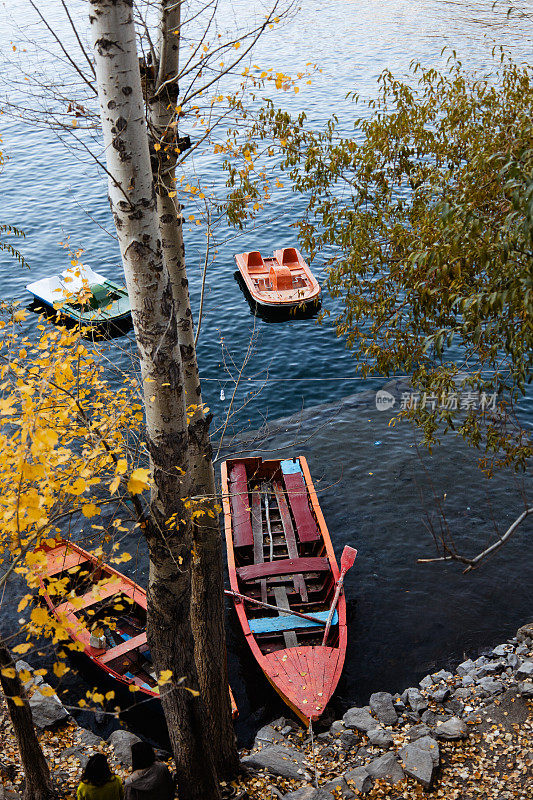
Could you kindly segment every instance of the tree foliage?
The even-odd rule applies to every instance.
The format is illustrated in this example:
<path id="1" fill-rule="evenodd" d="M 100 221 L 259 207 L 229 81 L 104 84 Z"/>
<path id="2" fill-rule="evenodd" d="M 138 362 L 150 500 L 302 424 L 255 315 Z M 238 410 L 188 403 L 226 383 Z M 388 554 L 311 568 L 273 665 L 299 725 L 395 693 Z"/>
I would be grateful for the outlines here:
<path id="1" fill-rule="evenodd" d="M 309 130 L 304 113 L 295 119 L 268 102 L 258 117 L 242 148 L 254 146 L 259 158 L 258 140 L 273 140 L 281 150 L 281 169 L 289 174 L 293 188 L 306 198 L 305 212 L 297 224 L 300 241 L 312 259 L 320 255 L 328 269 L 327 285 L 333 297 L 340 300 L 334 321 L 338 335 L 346 337 L 363 375 L 410 373 L 422 400 L 403 411 L 423 425 L 427 442 L 434 442 L 439 428 L 457 427 L 473 445 L 486 444 L 487 456 L 523 467 L 531 454 L 531 441 L 514 417 L 513 408 L 531 378 L 533 351 L 533 275 L 532 264 L 533 224 L 532 69 L 515 63 L 501 53 L 490 76 L 468 73 L 453 53 L 444 72 L 412 63 L 409 80 L 400 80 L 387 71 L 380 76 L 378 97 L 353 123 L 353 133 L 343 134 L 347 124 L 333 116 L 322 131 Z M 230 221 L 242 226 L 259 191 L 234 162 L 228 162 Z M 481 414 L 473 406 L 458 420 L 460 411 L 437 401 L 458 389 L 487 396 L 498 393 L 500 403 L 495 414 Z"/>

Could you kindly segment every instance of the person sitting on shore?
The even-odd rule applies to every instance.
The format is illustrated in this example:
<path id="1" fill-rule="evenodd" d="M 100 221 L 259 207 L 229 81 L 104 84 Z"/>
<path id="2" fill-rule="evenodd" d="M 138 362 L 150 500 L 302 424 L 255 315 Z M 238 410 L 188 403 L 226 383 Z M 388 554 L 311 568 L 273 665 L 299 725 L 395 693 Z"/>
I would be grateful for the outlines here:
<path id="1" fill-rule="evenodd" d="M 81 781 L 77 790 L 77 800 L 123 800 L 124 796 L 124 791 L 121 779 L 112 773 L 106 758 L 102 753 L 96 753 L 90 757 L 81 777 Z"/>
<path id="2" fill-rule="evenodd" d="M 132 760 L 132 774 L 125 780 L 125 800 L 172 800 L 175 795 L 175 783 L 166 765 L 156 760 L 153 748 L 147 742 L 136 742 L 131 746 Z"/>

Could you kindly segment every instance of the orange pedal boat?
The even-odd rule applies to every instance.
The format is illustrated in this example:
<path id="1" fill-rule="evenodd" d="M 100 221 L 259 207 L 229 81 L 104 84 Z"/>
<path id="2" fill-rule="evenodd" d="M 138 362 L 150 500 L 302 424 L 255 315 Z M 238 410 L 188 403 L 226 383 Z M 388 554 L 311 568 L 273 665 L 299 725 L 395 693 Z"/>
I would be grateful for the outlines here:
<path id="1" fill-rule="evenodd" d="M 254 656 L 274 689 L 306 725 L 320 717 L 334 692 L 343 669 L 347 640 L 345 595 L 336 590 L 340 575 L 330 537 L 316 496 L 305 457 L 287 460 L 264 460 L 254 457 L 228 460 L 222 464 L 222 487 L 229 574 L 235 608 L 245 636 Z"/>
<path id="2" fill-rule="evenodd" d="M 235 255 L 235 261 L 248 291 L 257 304 L 266 309 L 279 309 L 295 307 L 305 307 L 318 301 L 321 291 L 318 283 L 301 254 L 296 248 L 290 247 L 274 251 L 273 257 L 263 258 L 259 250 Z"/>
<path id="3" fill-rule="evenodd" d="M 147 642 L 146 627 L 146 592 L 140 586 L 94 555 L 70 541 L 58 540 L 53 547 L 44 544 L 37 552 L 44 555 L 43 563 L 39 570 L 40 593 L 53 616 L 64 624 L 71 639 L 79 644 L 84 654 L 109 676 L 124 685 L 137 687 L 140 694 L 148 697 L 159 698 L 159 686 Z M 103 634 L 100 638 L 91 636 L 90 630 L 96 623 L 101 627 Z M 230 695 L 233 719 L 238 716 L 237 707 L 230 687 Z"/>

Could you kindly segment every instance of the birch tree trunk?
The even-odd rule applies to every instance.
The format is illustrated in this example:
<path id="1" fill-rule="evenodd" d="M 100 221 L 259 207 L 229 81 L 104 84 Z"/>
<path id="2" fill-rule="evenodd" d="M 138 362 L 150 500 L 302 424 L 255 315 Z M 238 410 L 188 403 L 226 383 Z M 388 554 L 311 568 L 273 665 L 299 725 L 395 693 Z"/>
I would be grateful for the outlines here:
<path id="1" fill-rule="evenodd" d="M 153 484 L 148 522 L 145 527 L 150 556 L 148 596 L 148 639 L 158 673 L 169 668 L 173 674 L 172 681 L 162 689 L 161 696 L 177 768 L 179 800 L 217 800 L 220 796 L 205 723 L 206 711 L 202 696 L 198 694 L 198 679 L 194 656 L 194 641 L 190 622 L 192 537 L 190 519 L 182 501 L 188 492 L 188 437 L 180 346 L 171 284 L 162 253 L 133 18 L 132 0 L 90 0 L 90 15 L 108 176 L 109 198 L 120 246 L 139 352 Z"/>
<path id="2" fill-rule="evenodd" d="M 52 800 L 58 796 L 54 789 L 48 765 L 44 756 L 36 734 L 31 712 L 22 683 L 15 669 L 11 655 L 0 636 L 0 684 L 6 699 L 24 771 L 25 785 L 23 800 Z M 9 677 L 3 670 L 13 670 L 15 677 Z M 22 705 L 17 704 L 11 698 L 16 697 L 22 699 Z"/>
<path id="3" fill-rule="evenodd" d="M 200 688 L 206 703 L 212 753 L 219 778 L 232 778 L 237 773 L 239 765 L 229 699 L 224 614 L 222 542 L 218 522 L 215 482 L 209 433 L 209 419 L 203 410 L 200 380 L 194 338 L 194 329 L 187 278 L 183 234 L 183 219 L 179 203 L 172 196 L 175 192 L 175 169 L 177 157 L 177 128 L 170 125 L 178 102 L 179 88 L 175 78 L 179 69 L 179 40 L 181 5 L 173 0 L 161 0 L 158 53 L 159 59 L 153 97 L 148 99 L 150 131 L 159 148 L 152 151 L 152 164 L 155 172 L 157 207 L 163 254 L 172 287 L 177 323 L 187 407 L 195 406 L 188 427 L 189 483 L 195 510 L 204 512 L 193 519 L 194 557 L 192 568 L 192 593 L 191 620 L 195 642 L 195 656 Z"/>

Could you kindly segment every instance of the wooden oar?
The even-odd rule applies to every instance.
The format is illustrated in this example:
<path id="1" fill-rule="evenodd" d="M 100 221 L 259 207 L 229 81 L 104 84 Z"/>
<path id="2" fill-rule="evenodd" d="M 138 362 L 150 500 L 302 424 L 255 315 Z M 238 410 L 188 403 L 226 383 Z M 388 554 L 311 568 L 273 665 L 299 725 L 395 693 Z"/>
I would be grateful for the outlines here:
<path id="1" fill-rule="evenodd" d="M 290 610 L 284 609 L 272 604 L 266 603 L 244 595 L 232 590 L 224 590 L 224 594 L 259 606 L 265 608 L 276 611 L 282 614 L 289 615 L 294 615 L 312 622 L 318 625 L 323 626 L 327 623 L 317 618 L 295 610 Z"/>
<path id="2" fill-rule="evenodd" d="M 357 550 L 349 546 L 345 546 L 341 559 L 341 572 L 337 584 L 335 595 L 331 606 L 326 625 L 322 642 L 322 646 L 325 645 L 328 637 L 335 609 L 339 599 L 346 573 L 352 567 L 357 555 Z"/>

